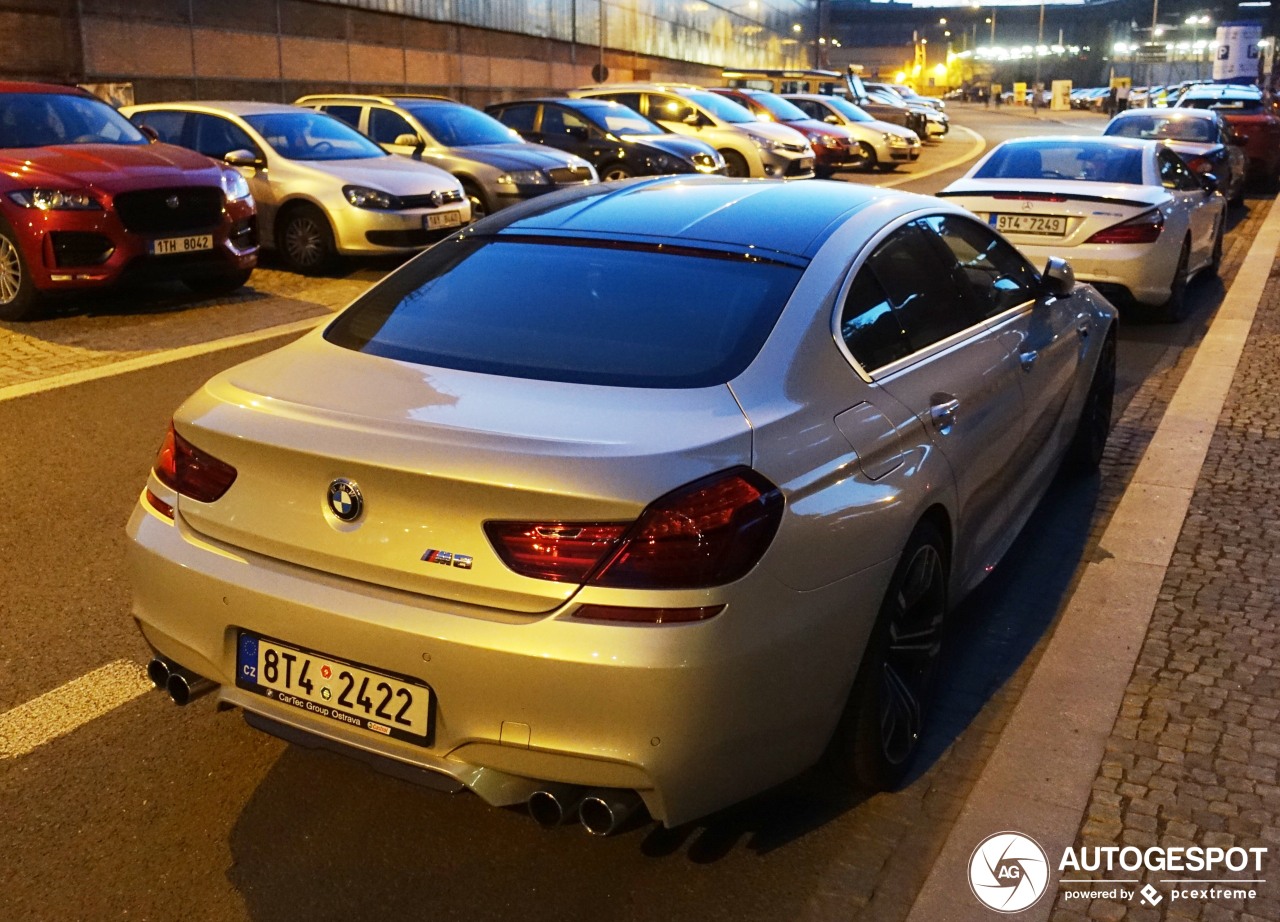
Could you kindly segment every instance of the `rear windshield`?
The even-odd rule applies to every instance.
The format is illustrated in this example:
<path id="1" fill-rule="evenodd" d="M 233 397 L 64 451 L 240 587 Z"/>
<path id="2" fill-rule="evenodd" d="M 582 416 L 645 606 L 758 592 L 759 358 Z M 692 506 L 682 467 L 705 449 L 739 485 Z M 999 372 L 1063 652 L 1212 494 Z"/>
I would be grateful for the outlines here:
<path id="1" fill-rule="evenodd" d="M 1179 106 L 1204 109 L 1212 109 L 1229 112 L 1246 113 L 1260 112 L 1265 109 L 1262 100 L 1256 97 L 1240 98 L 1212 96 L 1214 97 L 1184 97 L 1180 102 Z"/>
<path id="2" fill-rule="evenodd" d="M 1205 118 L 1179 116 L 1171 114 L 1143 114 L 1115 118 L 1105 129 L 1104 134 L 1110 136 L 1121 136 L 1145 139 L 1170 140 L 1187 142 L 1208 143 L 1216 141 L 1217 125 Z"/>
<path id="3" fill-rule="evenodd" d="M 1124 147 L 1078 140 L 1007 143 L 996 149 L 988 160 L 973 174 L 973 178 L 986 179 L 1008 178 L 1021 179 L 1047 179 L 1117 183 L 1141 185 L 1143 181 L 1142 159 L 1145 149 L 1137 147 Z"/>
<path id="4" fill-rule="evenodd" d="M 595 241 L 573 241 L 544 238 L 456 238 L 437 245 L 353 304 L 324 334 L 328 341 L 353 350 L 423 365 L 537 380 L 649 388 L 693 388 L 723 384 L 739 374 L 759 351 L 802 273 L 800 268 L 746 256 Z"/>

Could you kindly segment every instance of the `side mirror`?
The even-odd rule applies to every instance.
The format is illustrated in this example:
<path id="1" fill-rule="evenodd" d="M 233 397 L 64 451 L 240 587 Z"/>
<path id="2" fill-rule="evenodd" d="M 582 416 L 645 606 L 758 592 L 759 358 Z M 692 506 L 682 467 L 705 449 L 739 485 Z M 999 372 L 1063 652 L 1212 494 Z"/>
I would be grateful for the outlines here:
<path id="1" fill-rule="evenodd" d="M 701 118 L 698 112 L 694 111 L 690 111 L 682 120 L 684 123 L 694 127 L 700 127 L 702 122 Z"/>
<path id="2" fill-rule="evenodd" d="M 828 114 L 830 115 L 825 116 L 823 120 L 824 122 L 829 124 L 838 125 L 841 123 L 839 117 L 833 114 Z"/>
<path id="3" fill-rule="evenodd" d="M 1219 191 L 1220 185 L 1218 178 L 1215 174 L 1207 172 L 1197 174 L 1202 187 L 1211 194 Z"/>
<path id="4" fill-rule="evenodd" d="M 152 142 L 157 142 L 160 140 L 157 132 L 151 126 L 144 124 L 140 124 L 136 126 L 140 132 Z"/>
<path id="5" fill-rule="evenodd" d="M 1070 265 L 1066 260 L 1059 257 L 1049 257 L 1041 277 L 1042 290 L 1053 297 L 1067 297 L 1073 292 L 1076 284 L 1074 273 Z"/>
<path id="6" fill-rule="evenodd" d="M 416 133 L 403 133 L 396 137 L 394 143 L 397 146 L 411 147 L 420 149 L 425 146 L 423 141 Z"/>
<path id="7" fill-rule="evenodd" d="M 237 167 L 247 167 L 257 168 L 265 166 L 265 161 L 255 153 L 246 149 L 238 149 L 228 152 L 224 157 L 224 162 L 230 166 Z"/>

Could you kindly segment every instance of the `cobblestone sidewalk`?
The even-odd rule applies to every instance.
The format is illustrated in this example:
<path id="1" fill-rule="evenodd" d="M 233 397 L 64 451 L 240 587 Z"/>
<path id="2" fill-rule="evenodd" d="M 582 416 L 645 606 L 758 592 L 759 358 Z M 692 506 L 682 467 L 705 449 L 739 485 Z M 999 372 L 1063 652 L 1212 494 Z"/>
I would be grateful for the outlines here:
<path id="1" fill-rule="evenodd" d="M 1146 873 L 1136 887 L 1153 884 L 1160 899 L 1125 901 L 1071 899 L 1060 891 L 1052 921 L 1193 919 L 1262 922 L 1280 919 L 1280 725 L 1280 479 L 1276 473 L 1280 449 L 1280 263 L 1274 264 L 1246 347 L 1216 429 L 1142 649 L 1104 755 L 1076 846 L 1270 848 L 1261 872 L 1229 874 Z M 1266 878 L 1239 886 L 1257 891 L 1252 899 L 1172 899 L 1170 879 L 1201 877 Z M 1133 879 L 1134 873 L 1068 875 Z M 1211 883 L 1189 885 L 1212 890 Z"/>

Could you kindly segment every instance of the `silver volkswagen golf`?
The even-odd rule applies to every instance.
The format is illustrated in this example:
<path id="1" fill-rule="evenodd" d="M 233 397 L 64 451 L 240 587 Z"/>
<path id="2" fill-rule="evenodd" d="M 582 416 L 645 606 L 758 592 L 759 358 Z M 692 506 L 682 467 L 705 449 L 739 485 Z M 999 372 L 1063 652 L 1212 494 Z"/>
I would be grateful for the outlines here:
<path id="1" fill-rule="evenodd" d="M 639 805 L 668 826 L 697 818 L 792 777 L 826 755 L 849 782 L 884 789 L 902 781 L 918 746 L 947 611 L 997 564 L 1064 459 L 1085 471 L 1097 465 L 1110 424 L 1115 354 L 1112 307 L 1056 260 L 1041 274 L 990 228 L 941 200 L 841 183 L 697 178 L 649 179 L 569 190 L 511 207 L 433 247 L 373 288 L 322 330 L 216 376 L 178 409 L 128 526 L 135 616 L 154 654 L 150 674 L 181 703 L 210 690 L 265 732 L 361 755 L 503 806 L 525 802 L 544 824 L 575 816 L 593 833 L 609 833 Z"/>
<path id="2" fill-rule="evenodd" d="M 435 166 L 394 156 L 341 121 L 305 108 L 271 103 L 229 101 L 160 103 L 122 108 L 124 114 L 168 143 L 189 147 L 239 169 L 246 178 L 257 206 L 263 244 L 275 248 L 291 270 L 310 274 L 324 271 L 338 255 L 372 255 L 416 252 L 469 223 L 471 210 L 459 181 Z"/>

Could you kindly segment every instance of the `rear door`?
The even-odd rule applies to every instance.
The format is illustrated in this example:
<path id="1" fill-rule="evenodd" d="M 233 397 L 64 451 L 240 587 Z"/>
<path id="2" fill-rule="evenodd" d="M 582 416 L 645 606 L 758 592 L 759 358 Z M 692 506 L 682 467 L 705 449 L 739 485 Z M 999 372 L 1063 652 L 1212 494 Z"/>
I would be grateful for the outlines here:
<path id="1" fill-rule="evenodd" d="M 945 260 L 935 234 L 924 220 L 915 220 L 892 231 L 875 248 L 854 277 L 844 302 L 840 324 L 842 337 L 850 353 L 880 387 L 918 417 L 952 468 L 958 497 L 957 568 L 961 572 L 996 562 L 1008 544 L 1007 525 L 1011 518 L 1010 487 L 1017 479 L 1016 462 L 1024 433 L 1022 392 L 1016 364 L 998 332 L 989 329 L 960 284 L 956 260 Z"/>

